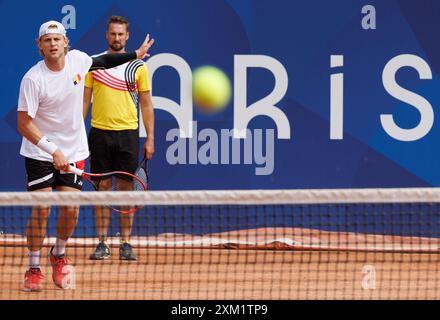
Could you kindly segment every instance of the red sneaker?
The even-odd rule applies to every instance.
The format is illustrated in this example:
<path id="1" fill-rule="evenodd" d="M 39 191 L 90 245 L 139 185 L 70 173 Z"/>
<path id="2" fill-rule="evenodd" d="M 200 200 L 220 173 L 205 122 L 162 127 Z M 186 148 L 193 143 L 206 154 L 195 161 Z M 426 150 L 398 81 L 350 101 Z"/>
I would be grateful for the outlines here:
<path id="1" fill-rule="evenodd" d="M 50 262 L 52 266 L 53 271 L 52 276 L 53 281 L 56 286 L 63 289 L 68 289 L 70 285 L 70 273 L 67 267 L 65 266 L 68 266 L 68 260 L 64 255 L 60 256 L 56 256 L 52 254 L 53 247 L 50 252 Z"/>
<path id="2" fill-rule="evenodd" d="M 29 292 L 38 292 L 43 290 L 42 282 L 44 278 L 44 277 L 41 272 L 40 268 L 30 268 L 30 269 L 26 271 L 25 276 L 24 287 L 24 291 Z"/>

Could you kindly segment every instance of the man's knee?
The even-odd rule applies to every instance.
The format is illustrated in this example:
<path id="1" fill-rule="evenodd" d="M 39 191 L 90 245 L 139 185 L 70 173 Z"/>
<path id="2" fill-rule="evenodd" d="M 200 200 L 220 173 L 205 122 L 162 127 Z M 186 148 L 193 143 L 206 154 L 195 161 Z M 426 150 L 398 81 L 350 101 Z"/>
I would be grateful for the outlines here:
<path id="1" fill-rule="evenodd" d="M 79 209 L 79 207 L 77 206 L 69 206 L 67 207 L 62 207 L 61 210 L 63 215 L 69 217 L 67 218 L 75 219 L 78 217 Z"/>
<path id="2" fill-rule="evenodd" d="M 98 187 L 100 191 L 111 191 L 112 187 L 112 180 L 111 178 L 109 179 L 104 179 L 99 181 Z"/>
<path id="3" fill-rule="evenodd" d="M 50 206 L 36 206 L 33 208 L 32 215 L 32 219 L 41 220 L 47 220 L 50 214 Z"/>

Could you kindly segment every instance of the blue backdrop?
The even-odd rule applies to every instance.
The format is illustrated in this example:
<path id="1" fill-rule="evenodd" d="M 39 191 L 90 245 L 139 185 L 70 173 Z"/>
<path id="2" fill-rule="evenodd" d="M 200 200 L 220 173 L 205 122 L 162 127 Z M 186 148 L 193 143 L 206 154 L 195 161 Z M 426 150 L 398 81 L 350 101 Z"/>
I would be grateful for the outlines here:
<path id="1" fill-rule="evenodd" d="M 178 125 L 173 116 L 164 110 L 156 109 L 156 153 L 150 164 L 151 189 L 233 189 L 411 187 L 440 186 L 439 149 L 439 89 L 440 48 L 437 33 L 440 28 L 440 2 L 433 0 L 393 0 L 381 1 L 349 0 L 327 1 L 234 0 L 88 1 L 49 1 L 27 2 L 0 0 L 0 12 L 4 29 L 0 43 L 0 68 L 3 80 L 0 90 L 0 147 L 3 152 L 0 164 L 0 191 L 25 191 L 24 159 L 19 155 L 21 137 L 16 130 L 16 107 L 20 81 L 26 71 L 40 59 L 35 43 L 40 23 L 52 19 L 67 22 L 70 27 L 68 34 L 72 47 L 93 54 L 104 51 L 107 44 L 104 36 L 108 17 L 113 14 L 126 16 L 131 23 L 128 50 L 136 49 L 147 32 L 157 40 L 151 52 L 154 56 L 169 53 L 179 56 L 193 69 L 206 64 L 220 67 L 234 83 L 234 55 L 264 55 L 278 60 L 288 73 L 288 90 L 276 105 L 289 119 L 290 139 L 277 139 L 277 125 L 270 117 L 259 116 L 249 122 L 249 128 L 254 136 L 259 128 L 265 137 L 274 128 L 275 136 L 272 155 L 265 155 L 273 160 L 273 171 L 264 175 L 256 175 L 256 168 L 261 167 L 252 156 L 251 163 L 245 163 L 242 146 L 239 164 L 202 164 L 199 158 L 195 164 L 188 164 L 189 154 L 185 164 L 171 164 L 166 155 L 174 141 L 166 141 L 166 135 Z M 387 93 L 382 80 L 383 67 L 393 58 L 403 54 L 416 55 L 426 62 L 432 73 L 432 79 L 421 80 L 417 71 L 410 67 L 404 67 L 396 73 L 396 83 L 429 101 L 434 114 L 434 124 L 424 136 L 414 141 L 398 141 L 385 131 L 380 120 L 380 114 L 393 114 L 397 126 L 409 129 L 417 126 L 422 117 L 416 108 Z M 338 72 L 344 75 L 344 131 L 342 140 L 331 140 L 330 135 L 330 77 Z M 277 84 L 271 71 L 253 67 L 247 71 L 247 105 L 266 97 Z M 162 67 L 155 72 L 153 79 L 153 96 L 168 98 L 178 103 L 181 95 L 178 75 L 172 68 Z M 193 120 L 198 122 L 196 134 L 211 127 L 220 137 L 221 129 L 233 129 L 234 102 L 233 98 L 225 110 L 213 115 L 207 115 L 194 108 Z M 362 22 L 366 15 L 361 9 L 366 5 L 373 5 L 376 11 L 375 29 L 364 30 Z M 344 66 L 337 68 L 330 68 L 331 55 L 344 55 Z M 195 141 L 198 151 L 207 142 Z M 218 148 L 219 158 L 224 150 Z"/>

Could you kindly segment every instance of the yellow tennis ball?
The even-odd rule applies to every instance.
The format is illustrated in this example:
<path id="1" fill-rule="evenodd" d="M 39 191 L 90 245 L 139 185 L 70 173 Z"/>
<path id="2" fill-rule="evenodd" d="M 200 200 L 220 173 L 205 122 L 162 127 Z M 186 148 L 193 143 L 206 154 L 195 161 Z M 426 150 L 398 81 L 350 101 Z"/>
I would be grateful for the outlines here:
<path id="1" fill-rule="evenodd" d="M 193 70 L 193 96 L 194 102 L 199 108 L 202 111 L 210 113 L 217 112 L 225 108 L 231 97 L 231 84 L 227 75 L 221 70 L 212 66 L 203 66 Z"/>

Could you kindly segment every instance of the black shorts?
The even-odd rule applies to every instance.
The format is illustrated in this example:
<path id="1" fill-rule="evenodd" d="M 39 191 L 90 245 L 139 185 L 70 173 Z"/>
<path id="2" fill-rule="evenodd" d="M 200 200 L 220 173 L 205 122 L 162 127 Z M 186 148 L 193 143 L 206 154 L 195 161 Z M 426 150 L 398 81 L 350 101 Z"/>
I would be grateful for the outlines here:
<path id="1" fill-rule="evenodd" d="M 74 188 L 82 191 L 82 177 L 76 175 L 72 173 L 61 172 L 55 169 L 52 162 L 42 161 L 25 157 L 25 165 L 27 176 L 27 191 L 33 191 L 49 187 L 54 188 L 58 186 L 65 186 Z M 77 168 L 84 169 L 84 160 L 70 164 L 77 167 Z"/>
<path id="2" fill-rule="evenodd" d="M 113 171 L 124 171 L 133 174 L 138 166 L 139 144 L 139 130 L 124 130 L 118 131 L 97 129 L 92 127 L 89 134 L 90 162 L 90 169 L 92 173 L 103 173 Z"/>

